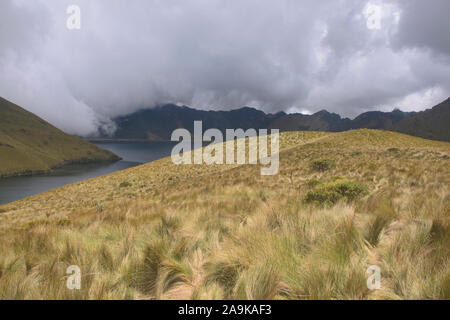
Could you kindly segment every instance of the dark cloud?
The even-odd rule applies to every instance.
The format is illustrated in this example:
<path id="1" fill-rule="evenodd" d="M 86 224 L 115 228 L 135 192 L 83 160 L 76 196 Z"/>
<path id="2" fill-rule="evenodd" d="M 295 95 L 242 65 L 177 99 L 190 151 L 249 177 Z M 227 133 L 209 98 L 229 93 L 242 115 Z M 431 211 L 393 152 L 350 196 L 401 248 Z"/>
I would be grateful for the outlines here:
<path id="1" fill-rule="evenodd" d="M 75 0 L 2 0 L 0 4 L 0 95 L 19 103 L 65 130 L 80 134 L 94 132 L 100 123 L 107 123 L 109 118 L 160 103 L 171 102 L 187 104 L 199 108 L 226 109 L 247 105 L 256 106 L 266 111 L 315 111 L 325 108 L 350 117 L 367 110 L 400 107 L 409 110 L 420 110 L 448 97 L 450 89 L 449 39 L 446 33 L 450 29 L 447 17 L 450 2 L 443 0 L 424 1 L 374 0 L 370 1 L 350 0 L 345 1 L 251 0 L 236 1 L 220 0 Z M 66 28 L 66 9 L 71 4 L 80 5 L 82 15 L 81 31 L 71 31 Z"/>
<path id="2" fill-rule="evenodd" d="M 394 38 L 394 44 L 401 48 L 410 48 L 429 49 L 434 53 L 448 55 L 450 56 L 450 38 L 448 34 L 450 30 L 450 21 L 449 17 L 450 7 L 450 1 L 446 0 L 432 0 L 430 1 L 416 0 L 398 2 L 402 5 L 401 18 L 399 22 L 398 32 Z"/>

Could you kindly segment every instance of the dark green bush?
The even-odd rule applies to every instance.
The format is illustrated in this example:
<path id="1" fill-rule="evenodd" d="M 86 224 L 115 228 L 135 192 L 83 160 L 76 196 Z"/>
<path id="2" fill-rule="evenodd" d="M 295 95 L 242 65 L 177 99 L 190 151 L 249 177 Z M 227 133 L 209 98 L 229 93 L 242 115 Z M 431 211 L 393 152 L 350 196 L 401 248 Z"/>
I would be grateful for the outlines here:
<path id="1" fill-rule="evenodd" d="M 119 186 L 119 188 L 123 188 L 130 187 L 132 184 L 130 182 L 124 181 L 125 182 L 121 182 Z"/>
<path id="2" fill-rule="evenodd" d="M 329 170 L 334 164 L 334 161 L 330 159 L 319 159 L 317 160 L 313 160 L 310 165 L 311 169 L 315 171 L 319 171 L 321 172 Z"/>
<path id="3" fill-rule="evenodd" d="M 304 198 L 305 203 L 316 204 L 322 206 L 330 206 L 336 204 L 339 200 L 344 200 L 348 202 L 351 202 L 364 195 L 367 194 L 367 190 L 365 186 L 361 184 L 354 182 L 346 180 L 339 180 L 337 181 L 319 185 L 314 188 L 314 189 L 307 192 Z"/>

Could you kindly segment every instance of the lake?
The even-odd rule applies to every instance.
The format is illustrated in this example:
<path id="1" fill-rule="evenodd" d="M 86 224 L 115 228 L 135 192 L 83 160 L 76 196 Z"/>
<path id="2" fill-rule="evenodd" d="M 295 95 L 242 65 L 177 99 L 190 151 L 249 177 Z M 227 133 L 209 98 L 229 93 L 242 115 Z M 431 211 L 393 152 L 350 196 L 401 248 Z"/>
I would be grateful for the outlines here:
<path id="1" fill-rule="evenodd" d="M 114 163 L 98 164 L 71 165 L 56 169 L 48 174 L 0 179 L 0 204 L 3 204 L 18 200 L 37 194 L 68 184 L 91 178 L 100 176 L 163 158 L 170 155 L 173 147 L 176 143 L 170 142 L 94 142 L 100 147 L 109 150 L 124 159 Z"/>

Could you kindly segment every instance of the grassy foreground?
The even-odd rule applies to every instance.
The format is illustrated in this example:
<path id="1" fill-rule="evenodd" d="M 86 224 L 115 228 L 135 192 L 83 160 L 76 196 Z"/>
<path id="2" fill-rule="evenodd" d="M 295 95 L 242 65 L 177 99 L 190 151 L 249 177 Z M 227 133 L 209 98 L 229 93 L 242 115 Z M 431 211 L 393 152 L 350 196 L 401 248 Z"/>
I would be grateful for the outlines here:
<path id="1" fill-rule="evenodd" d="M 19 299 L 375 299 L 450 299 L 450 293 L 450 189 L 450 144 L 422 139 L 396 133 L 370 130 L 358 130 L 339 133 L 295 132 L 281 134 L 280 171 L 277 176 L 261 176 L 259 166 L 242 165 L 204 166 L 187 165 L 176 166 L 167 158 L 149 164 L 70 185 L 1 207 L 0 220 L 0 299 Z M 78 264 L 82 273 L 82 290 L 67 290 L 66 285 L 66 267 Z M 381 269 L 381 290 L 368 291 L 366 268 L 377 264 Z"/>
<path id="2" fill-rule="evenodd" d="M 109 161 L 114 161 L 119 159 L 116 155 L 79 138 L 65 133 L 46 122 L 35 115 L 8 101 L 0 97 L 0 178 L 9 176 L 26 175 L 47 172 L 53 168 L 67 164 Z"/>

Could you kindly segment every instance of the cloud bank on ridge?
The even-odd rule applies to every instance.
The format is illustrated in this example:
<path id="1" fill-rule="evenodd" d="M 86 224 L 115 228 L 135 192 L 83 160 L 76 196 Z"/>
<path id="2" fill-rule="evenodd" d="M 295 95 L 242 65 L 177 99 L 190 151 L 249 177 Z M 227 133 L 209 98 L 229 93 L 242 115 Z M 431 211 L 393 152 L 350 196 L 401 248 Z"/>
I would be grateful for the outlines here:
<path id="1" fill-rule="evenodd" d="M 267 112 L 287 111 L 296 112 L 313 112 L 324 108 L 351 117 L 368 110 L 390 110 L 396 106 L 404 110 L 422 110 L 448 97 L 450 90 L 450 21 L 446 15 L 450 10 L 450 1 L 350 0 L 343 1 L 251 0 L 236 1 L 218 0 L 35 0 L 3 0 L 0 4 L 0 95 L 27 108 L 64 130 L 80 135 L 94 133 L 100 124 L 108 123 L 108 119 L 160 103 L 180 103 L 203 109 L 229 109 L 247 105 L 257 107 Z M 67 6 L 77 4 L 81 10 L 81 30 L 66 29 Z"/>

